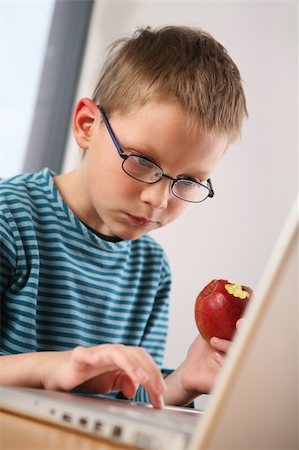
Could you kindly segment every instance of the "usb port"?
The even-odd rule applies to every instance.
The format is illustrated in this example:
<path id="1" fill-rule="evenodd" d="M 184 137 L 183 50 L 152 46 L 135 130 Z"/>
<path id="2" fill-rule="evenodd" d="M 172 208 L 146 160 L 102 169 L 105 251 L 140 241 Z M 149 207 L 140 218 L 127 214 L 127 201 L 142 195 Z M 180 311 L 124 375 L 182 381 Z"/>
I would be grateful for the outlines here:
<path id="1" fill-rule="evenodd" d="M 88 422 L 88 419 L 84 417 L 81 417 L 79 420 L 79 424 L 84 427 L 87 426 Z"/>
<path id="2" fill-rule="evenodd" d="M 94 430 L 97 431 L 101 431 L 103 427 L 103 423 L 100 421 L 95 421 L 94 424 Z"/>
<path id="3" fill-rule="evenodd" d="M 112 431 L 112 435 L 115 437 L 120 437 L 122 433 L 122 429 L 121 427 L 116 425 L 116 426 L 113 427 Z"/>
<path id="4" fill-rule="evenodd" d="M 70 414 L 66 413 L 65 412 L 62 416 L 62 420 L 65 422 L 69 422 L 68 423 L 72 422 L 72 416 Z"/>

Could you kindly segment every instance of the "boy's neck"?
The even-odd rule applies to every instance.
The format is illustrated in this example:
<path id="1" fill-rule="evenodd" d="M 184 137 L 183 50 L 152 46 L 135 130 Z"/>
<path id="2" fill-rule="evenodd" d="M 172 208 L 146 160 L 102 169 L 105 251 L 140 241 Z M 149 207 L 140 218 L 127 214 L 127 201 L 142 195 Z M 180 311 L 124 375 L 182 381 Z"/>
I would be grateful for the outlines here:
<path id="1" fill-rule="evenodd" d="M 109 236 L 100 232 L 94 224 L 92 218 L 90 218 L 88 213 L 89 209 L 88 206 L 84 202 L 85 195 L 84 194 L 84 178 L 80 169 L 79 171 L 79 166 L 71 172 L 53 177 L 53 181 L 63 200 L 72 211 L 77 218 L 81 222 L 91 231 L 99 237 L 104 240 L 112 242 L 120 242 L 122 239 L 116 236 Z"/>

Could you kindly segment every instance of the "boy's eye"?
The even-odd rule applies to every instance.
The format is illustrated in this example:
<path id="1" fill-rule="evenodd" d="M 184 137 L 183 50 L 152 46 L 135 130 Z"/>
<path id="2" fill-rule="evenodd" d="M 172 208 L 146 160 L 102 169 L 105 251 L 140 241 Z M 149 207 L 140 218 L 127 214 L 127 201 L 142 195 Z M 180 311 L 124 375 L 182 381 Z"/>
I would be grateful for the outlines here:
<path id="1" fill-rule="evenodd" d="M 152 169 L 157 166 L 154 164 L 150 161 L 149 160 L 142 157 L 135 156 L 135 158 L 139 165 L 145 168 Z"/>
<path id="2" fill-rule="evenodd" d="M 195 179 L 194 181 L 192 178 L 179 178 L 178 181 L 181 187 L 187 189 L 191 189 L 195 187 L 198 187 L 198 184 Z"/>

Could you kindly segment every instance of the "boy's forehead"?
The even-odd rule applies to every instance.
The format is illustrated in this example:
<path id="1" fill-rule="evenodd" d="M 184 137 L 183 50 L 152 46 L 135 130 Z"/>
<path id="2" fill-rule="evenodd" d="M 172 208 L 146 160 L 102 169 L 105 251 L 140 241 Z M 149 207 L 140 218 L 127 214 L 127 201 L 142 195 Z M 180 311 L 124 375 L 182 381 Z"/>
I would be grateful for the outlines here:
<path id="1" fill-rule="evenodd" d="M 189 124 L 191 121 L 191 117 L 177 101 L 166 99 L 168 100 L 160 99 L 153 99 L 143 103 L 135 104 L 128 108 L 114 111 L 110 116 L 118 119 L 122 119 L 135 122 L 140 125 L 142 124 L 146 125 L 152 123 L 156 124 L 156 126 L 160 125 L 169 126 L 173 123 L 179 124 L 182 130 L 191 132 L 190 133 L 197 134 L 201 129 L 199 121 L 196 129 L 189 129 Z"/>
<path id="2" fill-rule="evenodd" d="M 231 143 L 232 139 L 229 133 L 224 133 L 220 132 L 215 129 L 205 130 L 199 119 L 189 112 L 185 110 L 183 106 L 175 99 L 171 99 L 163 97 L 150 99 L 146 102 L 133 104 L 133 105 L 124 109 L 118 109 L 112 112 L 110 116 L 112 118 L 121 120 L 122 119 L 131 121 L 137 125 L 146 124 L 151 122 L 155 125 L 159 124 L 164 126 L 168 126 L 172 123 L 176 123 L 182 131 L 187 132 L 192 137 L 196 139 L 199 135 L 204 135 L 209 136 L 212 140 L 220 136 L 226 140 L 227 145 Z"/>
<path id="3" fill-rule="evenodd" d="M 111 118 L 117 122 L 118 129 L 123 127 L 128 133 L 134 129 L 137 137 L 139 133 L 142 135 L 142 131 L 149 131 L 143 138 L 153 139 L 159 132 L 171 139 L 171 135 L 176 139 L 181 135 L 184 139 L 187 135 L 193 142 L 204 139 L 206 143 L 211 143 L 220 140 L 225 147 L 230 143 L 230 138 L 228 134 L 224 133 L 220 133 L 215 130 L 205 131 L 198 120 L 196 127 L 190 127 L 190 116 L 188 114 L 178 102 L 174 101 L 151 100 L 144 104 L 138 104 L 133 106 L 129 109 L 116 111 L 111 114 Z M 132 126 L 132 130 L 126 127 L 128 125 Z"/>

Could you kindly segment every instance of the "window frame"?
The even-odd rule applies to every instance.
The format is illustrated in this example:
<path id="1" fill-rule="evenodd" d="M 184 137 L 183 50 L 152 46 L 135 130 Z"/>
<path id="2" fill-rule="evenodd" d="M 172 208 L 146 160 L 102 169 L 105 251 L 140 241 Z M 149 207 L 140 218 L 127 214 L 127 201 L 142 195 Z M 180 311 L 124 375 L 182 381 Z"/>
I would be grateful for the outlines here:
<path id="1" fill-rule="evenodd" d="M 56 0 L 53 15 L 42 71 L 34 113 L 26 148 L 23 166 L 23 172 L 35 172 L 40 170 L 44 167 L 48 167 L 56 173 L 61 171 L 75 94 L 79 78 L 94 0 L 82 0 L 72 1 Z"/>

